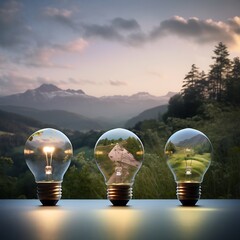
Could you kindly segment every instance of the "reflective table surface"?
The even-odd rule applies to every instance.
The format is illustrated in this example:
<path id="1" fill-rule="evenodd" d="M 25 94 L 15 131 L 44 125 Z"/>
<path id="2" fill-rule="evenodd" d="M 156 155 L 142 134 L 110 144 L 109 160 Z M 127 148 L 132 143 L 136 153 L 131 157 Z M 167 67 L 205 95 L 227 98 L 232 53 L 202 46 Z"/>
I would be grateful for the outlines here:
<path id="1" fill-rule="evenodd" d="M 196 207 L 186 207 L 180 206 L 178 200 L 131 200 L 127 207 L 113 207 L 108 200 L 60 200 L 57 206 L 51 207 L 43 207 L 38 200 L 0 200 L 0 239 L 3 240 L 21 239 L 26 240 L 30 239 L 37 240 L 59 240 L 84 239 L 125 240 L 145 239 L 149 240 L 156 239 L 182 239 L 187 240 L 204 239 L 240 239 L 240 200 L 199 200 Z"/>

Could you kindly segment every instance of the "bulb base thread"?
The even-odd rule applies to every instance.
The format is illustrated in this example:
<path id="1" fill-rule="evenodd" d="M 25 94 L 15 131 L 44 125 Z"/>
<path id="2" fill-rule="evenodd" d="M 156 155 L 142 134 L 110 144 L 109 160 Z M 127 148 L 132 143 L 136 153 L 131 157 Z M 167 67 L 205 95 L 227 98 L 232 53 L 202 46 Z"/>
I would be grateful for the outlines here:
<path id="1" fill-rule="evenodd" d="M 41 203 L 45 206 L 55 206 L 60 199 L 62 195 L 62 188 L 61 183 L 57 182 L 59 183 L 52 182 L 54 183 L 37 183 L 37 196 Z"/>
<path id="2" fill-rule="evenodd" d="M 128 202 L 132 197 L 132 187 L 128 185 L 109 185 L 107 191 L 107 197 L 111 202 L 114 206 L 126 206 Z"/>
<path id="3" fill-rule="evenodd" d="M 184 206 L 194 206 L 197 202 L 199 199 L 201 195 L 201 187 L 200 183 L 177 183 L 177 190 L 176 194 L 179 200 L 182 204 Z"/>

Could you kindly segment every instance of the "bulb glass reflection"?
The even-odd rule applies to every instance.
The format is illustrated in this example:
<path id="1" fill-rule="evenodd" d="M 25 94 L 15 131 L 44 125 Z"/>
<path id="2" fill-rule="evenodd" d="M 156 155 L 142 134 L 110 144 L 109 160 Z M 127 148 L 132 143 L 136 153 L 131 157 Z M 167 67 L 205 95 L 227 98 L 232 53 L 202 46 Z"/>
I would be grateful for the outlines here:
<path id="1" fill-rule="evenodd" d="M 61 184 L 64 175 L 70 164 L 71 159 L 73 154 L 72 146 L 70 140 L 61 132 L 55 129 L 49 128 L 45 128 L 47 129 L 42 129 L 34 133 L 30 136 L 26 142 L 24 152 L 26 162 L 29 168 L 33 174 L 38 187 L 38 196 L 40 201 L 51 204 L 51 200 L 56 200 L 60 199 L 61 195 Z"/>
<path id="2" fill-rule="evenodd" d="M 104 176 L 105 182 L 108 187 L 108 197 L 111 202 L 115 205 L 125 205 L 132 196 L 132 186 L 134 182 L 134 178 L 141 166 L 143 161 L 144 150 L 143 145 L 140 139 L 132 132 L 128 130 L 120 128 L 118 128 L 109 131 L 103 134 L 98 140 L 95 146 L 94 153 L 96 162 L 98 167 Z"/>
<path id="3" fill-rule="evenodd" d="M 201 189 L 200 185 L 203 180 L 204 175 L 209 167 L 211 162 L 212 152 L 212 146 L 210 141 L 206 135 L 196 129 L 186 128 L 175 133 L 169 138 L 166 144 L 165 149 L 165 154 L 167 157 L 167 163 L 173 174 L 175 180 L 178 185 L 177 192 L 178 197 L 180 201 L 188 200 L 190 201 L 181 202 L 191 205 L 199 198 L 201 193 Z"/>

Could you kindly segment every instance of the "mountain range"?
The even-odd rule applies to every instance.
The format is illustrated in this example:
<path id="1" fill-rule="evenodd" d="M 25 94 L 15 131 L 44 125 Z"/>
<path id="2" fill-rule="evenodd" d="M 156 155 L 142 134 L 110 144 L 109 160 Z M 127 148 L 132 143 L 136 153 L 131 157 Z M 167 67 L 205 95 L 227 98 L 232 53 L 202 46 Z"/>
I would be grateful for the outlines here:
<path id="1" fill-rule="evenodd" d="M 203 144 L 207 142 L 208 141 L 203 135 L 199 134 L 196 135 L 192 137 L 188 138 L 187 138 L 177 143 L 177 146 L 180 147 L 193 147 L 199 144 Z"/>
<path id="2" fill-rule="evenodd" d="M 74 90 L 70 89 L 64 90 L 52 84 L 42 84 L 41 86 L 35 89 L 28 90 L 23 93 L 21 93 L 0 97 L 0 109 L 30 117 L 34 119 L 48 123 L 59 125 L 63 127 L 79 130 L 102 129 L 117 126 L 123 126 L 126 121 L 136 116 L 147 109 L 167 104 L 169 100 L 175 93 L 170 92 L 164 96 L 153 96 L 146 92 L 140 92 L 130 96 L 122 95 L 95 97 L 87 94 L 82 90 Z"/>

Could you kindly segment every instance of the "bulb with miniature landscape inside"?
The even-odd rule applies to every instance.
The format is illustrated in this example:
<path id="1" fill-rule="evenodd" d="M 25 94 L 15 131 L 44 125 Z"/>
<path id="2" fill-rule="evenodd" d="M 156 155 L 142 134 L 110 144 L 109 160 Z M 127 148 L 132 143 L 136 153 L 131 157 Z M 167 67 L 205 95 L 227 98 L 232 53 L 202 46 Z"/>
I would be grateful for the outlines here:
<path id="1" fill-rule="evenodd" d="M 27 140 L 25 146 L 24 153 L 26 162 L 29 168 L 33 174 L 35 178 L 37 185 L 37 194 L 39 199 L 43 205 L 55 205 L 61 197 L 62 193 L 62 189 L 61 185 L 64 175 L 70 164 L 73 153 L 72 145 L 69 139 L 61 132 L 55 129 L 50 128 L 46 128 L 35 132 Z"/>
<path id="2" fill-rule="evenodd" d="M 175 180 L 177 184 L 177 196 L 182 205 L 191 206 L 195 205 L 199 198 L 201 194 L 201 183 L 203 180 L 204 175 L 210 166 L 212 154 L 212 146 L 210 141 L 206 135 L 195 129 L 187 128 L 176 132 L 169 138 L 165 146 L 165 154 L 167 158 L 167 163 L 174 176 Z"/>
<path id="3" fill-rule="evenodd" d="M 135 177 L 141 166 L 143 161 L 144 151 L 143 145 L 140 139 L 132 132 L 128 130 L 120 128 L 116 128 L 105 133 L 99 138 L 95 146 L 94 152 L 95 160 L 97 165 L 104 177 L 107 188 L 107 196 L 114 206 L 125 206 L 132 197 L 132 186 L 133 186 Z"/>

